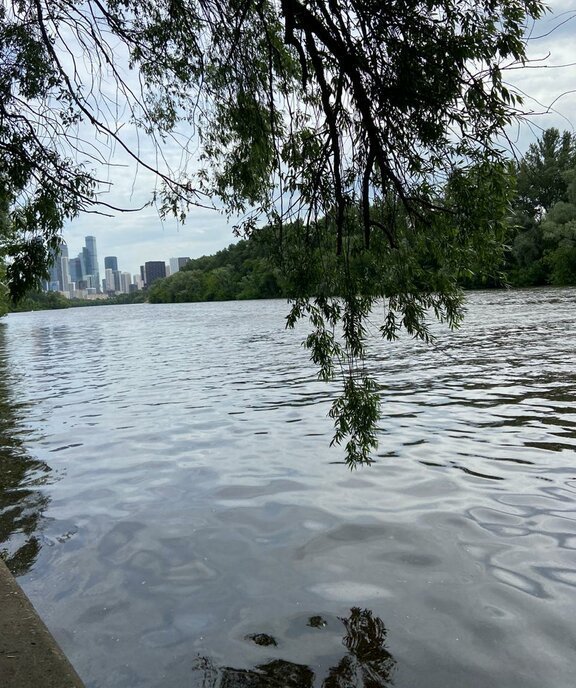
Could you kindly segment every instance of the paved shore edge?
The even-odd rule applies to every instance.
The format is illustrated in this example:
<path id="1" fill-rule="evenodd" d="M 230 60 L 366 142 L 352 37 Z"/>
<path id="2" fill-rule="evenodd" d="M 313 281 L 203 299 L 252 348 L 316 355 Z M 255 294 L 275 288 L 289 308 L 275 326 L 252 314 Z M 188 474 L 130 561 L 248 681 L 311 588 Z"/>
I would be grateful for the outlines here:
<path id="1" fill-rule="evenodd" d="M 5 688 L 85 688 L 83 683 L 22 590 L 0 557 L 0 687 Z"/>

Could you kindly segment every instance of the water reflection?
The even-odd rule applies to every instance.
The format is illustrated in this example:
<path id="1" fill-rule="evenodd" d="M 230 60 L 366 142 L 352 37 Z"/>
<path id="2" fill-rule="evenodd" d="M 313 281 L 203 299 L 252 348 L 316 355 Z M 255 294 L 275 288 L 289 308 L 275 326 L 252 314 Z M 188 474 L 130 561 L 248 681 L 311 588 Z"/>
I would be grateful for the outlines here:
<path id="1" fill-rule="evenodd" d="M 387 649 L 385 644 L 387 632 L 382 620 L 367 609 L 352 608 L 350 616 L 346 619 L 341 619 L 346 629 L 346 634 L 342 640 L 349 652 L 342 659 L 337 666 L 331 669 L 323 684 L 327 688 L 346 688 L 353 686 L 371 688 L 383 688 L 392 684 L 391 676 L 395 667 L 395 661 Z"/>
<path id="2" fill-rule="evenodd" d="M 328 672 L 322 683 L 322 688 L 385 688 L 392 685 L 392 675 L 395 669 L 396 663 L 393 657 L 386 647 L 387 632 L 384 623 L 369 610 L 353 607 L 348 618 L 339 618 L 346 630 L 342 641 L 348 652 Z M 253 669 L 238 669 L 230 667 L 216 667 L 209 657 L 199 657 L 193 668 L 195 688 L 312 688 L 315 682 L 315 673 L 310 667 L 281 659 L 277 659 L 258 665 Z M 320 616 L 314 616 L 309 619 L 308 625 L 317 628 L 324 628 L 326 624 Z M 247 638 L 253 640 L 267 634 L 256 634 Z M 273 639 L 266 646 L 276 646 L 277 642 Z"/>
<path id="3" fill-rule="evenodd" d="M 312 688 L 314 679 L 314 672 L 308 667 L 291 662 L 279 659 L 258 666 L 252 670 L 237 669 L 230 667 L 215 667 L 209 658 L 199 658 L 194 668 L 194 688 Z"/>
<path id="4" fill-rule="evenodd" d="M 36 560 L 41 546 L 38 535 L 42 515 L 50 500 L 47 495 L 36 488 L 46 482 L 50 469 L 44 462 L 34 459 L 27 453 L 18 437 L 19 429 L 18 403 L 14 399 L 10 389 L 4 338 L 6 330 L 0 325 L 0 555 L 5 561 L 9 569 L 16 575 L 22 575 L 30 569 Z"/>

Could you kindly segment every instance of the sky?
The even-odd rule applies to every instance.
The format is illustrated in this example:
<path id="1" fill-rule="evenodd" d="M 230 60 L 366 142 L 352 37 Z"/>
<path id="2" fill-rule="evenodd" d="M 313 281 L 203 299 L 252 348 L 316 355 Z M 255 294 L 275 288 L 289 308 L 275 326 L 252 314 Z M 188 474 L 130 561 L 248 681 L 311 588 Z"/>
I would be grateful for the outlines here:
<path id="1" fill-rule="evenodd" d="M 114 212 L 111 217 L 86 213 L 66 225 L 63 234 L 72 258 L 81 251 L 86 235 L 96 236 L 100 270 L 103 275 L 104 256 L 117 256 L 120 270 L 136 274 L 143 262 L 186 256 L 193 258 L 214 253 L 235 241 L 232 231 L 233 222 L 217 211 L 203 208 L 192 208 L 183 224 L 172 218 L 161 219 L 158 207 L 148 206 L 138 212 Z M 530 113 L 523 123 L 508 131 L 517 155 L 521 156 L 545 128 L 554 126 L 561 130 L 576 131 L 576 0 L 551 0 L 547 3 L 551 11 L 531 28 L 528 53 L 533 62 L 522 69 L 509 72 L 508 79 L 525 97 L 524 109 Z M 110 149 L 109 159 L 112 164 L 98 171 L 100 177 L 108 180 L 109 186 L 103 186 L 102 199 L 118 207 L 139 208 L 150 200 L 155 184 L 154 175 L 136 167 L 125 155 Z M 175 160 L 179 154 L 175 144 L 167 142 L 161 153 L 169 160 Z M 140 137 L 139 143 L 144 157 L 154 155 L 151 144 Z M 127 127 L 124 140 L 130 145 L 136 144 L 136 134 Z M 100 143 L 106 146 L 107 142 L 100 137 Z"/>

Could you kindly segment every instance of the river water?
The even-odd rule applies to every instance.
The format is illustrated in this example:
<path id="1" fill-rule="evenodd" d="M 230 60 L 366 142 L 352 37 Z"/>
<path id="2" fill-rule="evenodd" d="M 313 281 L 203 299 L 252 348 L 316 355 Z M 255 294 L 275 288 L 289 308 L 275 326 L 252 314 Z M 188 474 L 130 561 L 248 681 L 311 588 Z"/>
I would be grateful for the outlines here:
<path id="1" fill-rule="evenodd" d="M 342 462 L 342 450 L 329 448 L 332 424 L 326 415 L 336 388 L 320 383 L 300 343 L 306 330 L 285 331 L 286 304 L 279 301 L 105 307 L 10 315 L 0 323 L 0 470 L 0 546 L 27 593 L 90 688 L 383 688 L 574 688 L 576 678 L 576 289 L 470 293 L 467 318 L 459 333 L 437 327 L 438 342 L 430 347 L 406 337 L 395 343 L 372 342 L 372 366 L 382 386 L 383 416 L 377 463 L 351 473 Z"/>

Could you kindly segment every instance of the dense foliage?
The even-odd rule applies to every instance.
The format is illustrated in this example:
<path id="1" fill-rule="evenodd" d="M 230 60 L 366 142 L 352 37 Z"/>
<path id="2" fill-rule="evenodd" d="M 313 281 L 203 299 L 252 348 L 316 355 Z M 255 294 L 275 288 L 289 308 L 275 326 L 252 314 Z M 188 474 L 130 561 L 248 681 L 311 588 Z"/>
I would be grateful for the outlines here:
<path id="1" fill-rule="evenodd" d="M 510 183 L 515 190 L 503 234 L 507 248 L 499 255 L 492 251 L 489 264 L 471 263 L 473 270 L 460 272 L 460 285 L 469 288 L 488 288 L 512 286 L 576 285 L 576 135 L 550 128 L 530 147 L 525 156 L 510 168 Z M 149 302 L 177 302 L 214 301 L 237 299 L 294 298 L 322 293 L 328 296 L 338 295 L 334 274 L 337 270 L 337 257 L 329 251 L 330 235 L 326 236 L 325 223 L 318 223 L 311 240 L 304 247 L 297 244 L 301 237 L 298 226 L 288 225 L 283 228 L 285 250 L 278 252 L 278 232 L 269 226 L 253 232 L 249 240 L 242 240 L 213 255 L 192 260 L 181 272 L 155 283 L 148 292 Z M 413 258 L 421 268 L 430 268 L 434 259 L 426 246 L 420 258 L 413 251 Z M 469 177 L 462 179 L 465 193 L 478 197 L 478 180 Z M 369 277 L 372 284 L 378 284 L 383 277 L 372 266 Z M 356 234 L 361 233 L 361 220 L 356 216 Z M 360 261 L 363 270 L 368 265 L 365 254 Z"/>
<path id="2" fill-rule="evenodd" d="M 496 254 L 492 254 L 494 260 L 483 267 L 477 263 L 470 272 L 461 273 L 460 282 L 463 287 L 486 288 L 513 286 L 576 285 L 576 135 L 549 128 L 541 137 L 511 169 L 510 182 L 515 190 L 504 233 L 506 248 L 499 263 Z M 293 250 L 277 251 L 278 235 L 271 226 L 253 232 L 249 240 L 242 240 L 215 254 L 192 260 L 180 273 L 154 283 L 148 294 L 149 302 L 188 302 L 238 299 L 293 298 L 305 295 L 307 287 L 310 294 L 336 295 L 322 286 L 337 267 L 336 256 L 330 254 L 329 245 L 318 243 L 322 233 L 321 226 L 313 233 L 315 243 L 309 242 L 304 250 L 297 245 L 300 235 L 297 226 L 288 225 L 283 228 L 285 244 Z M 422 268 L 430 265 L 433 257 L 425 251 L 420 258 Z M 467 193 L 476 194 L 478 189 L 465 179 Z M 370 278 L 375 285 L 381 277 L 371 271 Z M 357 218 L 357 233 L 362 222 Z M 364 255 L 362 265 L 367 266 Z"/>
<path id="3" fill-rule="evenodd" d="M 154 282 L 148 290 L 148 300 L 152 303 L 162 303 L 274 298 L 288 295 L 285 280 L 271 253 L 266 249 L 274 235 L 270 228 L 265 228 L 254 233 L 249 240 L 242 240 L 213 255 L 191 260 L 178 272 L 167 278 Z"/>
<path id="4" fill-rule="evenodd" d="M 130 294 L 119 294 L 116 296 L 103 299 L 90 299 L 68 298 L 59 292 L 30 291 L 21 299 L 17 303 L 7 302 L 6 307 L 6 311 L 15 312 L 22 312 L 44 310 L 50 310 L 80 307 L 90 307 L 110 305 L 120 305 L 136 303 L 144 303 L 146 300 L 146 293 L 141 291 Z"/>
<path id="5" fill-rule="evenodd" d="M 10 301 L 8 291 L 5 285 L 5 268 L 4 264 L 0 260 L 0 318 L 4 315 L 9 311 L 10 307 Z"/>
<path id="6" fill-rule="evenodd" d="M 576 136 L 568 132 L 561 133 L 555 129 L 547 129 L 537 143 L 533 143 L 517 167 L 516 174 L 517 192 L 509 237 L 510 249 L 507 258 L 506 268 L 510 283 L 517 286 L 560 285 L 576 285 Z"/>
<path id="7" fill-rule="evenodd" d="M 313 329 L 306 341 L 324 379 L 345 370 L 342 395 L 334 403 L 335 441 L 345 442 L 349 464 L 368 461 L 376 442 L 379 391 L 364 369 L 366 320 L 376 299 L 387 299 L 381 327 L 383 337 L 395 338 L 402 327 L 415 336 L 428 338 L 428 312 L 455 327 L 463 314 L 459 285 L 463 276 L 500 260 L 510 191 L 509 165 L 494 140 L 518 114 L 519 97 L 506 85 L 503 70 L 525 62 L 525 24 L 544 12 L 540 0 L 414 0 L 388 3 L 347 0 L 88 0 L 73 3 L 48 0 L 13 0 L 0 7 L 0 189 L 7 205 L 10 231 L 0 235 L 0 251 L 7 255 L 7 284 L 13 296 L 21 296 L 43 273 L 49 253 L 57 246 L 63 221 L 86 209 L 102 208 L 94 165 L 110 154 L 77 133 L 81 127 L 94 129 L 99 140 L 122 149 L 162 179 L 157 194 L 164 210 L 184 214 L 191 204 L 219 202 L 232 214 L 244 218 L 237 231 L 249 234 L 262 221 L 275 228 L 280 265 L 298 291 L 287 322 L 308 318 Z M 161 143 L 178 129 L 188 138 L 195 134 L 199 153 L 193 161 L 187 145 L 181 158 L 195 163 L 171 172 L 142 157 L 123 137 L 126 124 L 138 126 Z M 226 293 L 226 275 L 222 272 L 213 294 Z M 126 61 L 137 72 L 135 80 L 124 75 Z M 288 223 L 290 240 L 283 233 Z"/>
<path id="8" fill-rule="evenodd" d="M 21 299 L 16 303 L 9 303 L 9 310 L 12 312 L 22 312 L 42 310 L 52 310 L 65 308 L 69 308 L 72 304 L 71 300 L 67 298 L 62 294 L 58 292 L 50 292 L 30 291 Z"/>

